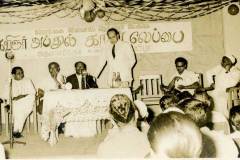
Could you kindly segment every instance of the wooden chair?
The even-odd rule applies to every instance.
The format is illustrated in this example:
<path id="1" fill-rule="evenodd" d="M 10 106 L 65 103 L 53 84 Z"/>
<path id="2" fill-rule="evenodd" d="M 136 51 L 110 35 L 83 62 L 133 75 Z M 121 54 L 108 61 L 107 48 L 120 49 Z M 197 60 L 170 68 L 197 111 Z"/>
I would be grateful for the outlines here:
<path id="1" fill-rule="evenodd" d="M 159 105 L 159 101 L 162 96 L 162 92 L 161 91 L 160 86 L 162 82 L 162 76 L 160 75 L 144 75 L 139 77 L 140 81 L 140 85 L 137 90 L 141 91 L 140 92 L 140 100 L 144 102 L 145 104 L 149 106 L 150 105 Z M 136 91 L 135 95 L 137 93 Z"/>
<path id="2" fill-rule="evenodd" d="M 232 87 L 227 89 L 228 95 L 228 110 L 229 110 L 234 106 L 240 105 L 240 87 Z"/>

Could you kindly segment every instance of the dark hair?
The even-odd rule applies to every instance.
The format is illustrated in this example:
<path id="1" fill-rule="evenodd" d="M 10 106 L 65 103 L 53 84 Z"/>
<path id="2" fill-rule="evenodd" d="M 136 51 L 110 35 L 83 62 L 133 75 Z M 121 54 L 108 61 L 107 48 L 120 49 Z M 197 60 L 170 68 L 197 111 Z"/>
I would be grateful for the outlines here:
<path id="1" fill-rule="evenodd" d="M 178 100 L 181 101 L 185 99 L 188 99 L 193 97 L 190 92 L 186 91 L 182 91 L 184 92 L 179 92 L 177 95 Z"/>
<path id="2" fill-rule="evenodd" d="M 222 59 L 223 62 L 225 58 L 226 59 L 230 60 L 230 61 L 234 67 L 237 63 L 237 58 L 234 56 L 233 56 L 235 60 L 233 63 L 232 61 L 229 57 L 225 56 L 223 56 Z"/>
<path id="3" fill-rule="evenodd" d="M 166 104 L 167 99 L 168 101 L 169 99 L 170 103 L 177 104 L 177 100 L 175 96 L 173 95 L 165 95 L 160 99 L 159 103 L 162 110 L 163 111 L 167 109 L 168 108 L 167 105 L 169 104 Z"/>
<path id="4" fill-rule="evenodd" d="M 56 65 L 59 70 L 60 70 L 60 65 L 56 62 L 50 62 L 48 65 L 49 70 L 51 65 Z"/>
<path id="5" fill-rule="evenodd" d="M 109 30 L 108 28 L 107 34 L 112 31 L 114 31 L 117 36 L 120 36 L 120 34 L 118 30 L 114 28 L 110 28 Z"/>
<path id="6" fill-rule="evenodd" d="M 87 69 L 87 67 L 85 63 L 81 61 L 77 61 L 79 62 L 76 62 L 74 66 L 75 66 L 76 69 L 77 64 L 81 63 L 83 65 L 84 69 Z"/>
<path id="7" fill-rule="evenodd" d="M 178 104 L 178 107 L 182 110 L 183 110 L 185 114 L 191 118 L 191 119 L 195 121 L 198 126 L 201 127 L 205 125 L 206 125 L 208 118 L 208 111 L 209 106 L 202 102 L 198 100 L 194 99 L 187 99 Z"/>
<path id="8" fill-rule="evenodd" d="M 132 120 L 134 116 L 135 111 L 135 107 L 133 103 L 129 98 L 127 95 L 121 94 L 115 94 L 111 99 L 110 104 L 110 108 L 109 112 L 113 117 L 116 122 L 121 122 L 126 124 Z"/>
<path id="9" fill-rule="evenodd" d="M 24 71 L 22 67 L 18 66 L 17 66 L 13 68 L 12 69 L 11 74 L 14 74 L 15 75 L 17 70 L 22 70 L 23 74 L 24 72 Z"/>
<path id="10" fill-rule="evenodd" d="M 232 117 L 236 115 L 236 114 L 240 114 L 240 105 L 236 106 L 235 106 L 230 109 L 230 117 Z"/>
<path id="11" fill-rule="evenodd" d="M 188 62 L 185 58 L 181 57 L 179 57 L 175 59 L 175 64 L 177 64 L 177 62 L 182 62 L 187 66 L 188 66 Z"/>
<path id="12" fill-rule="evenodd" d="M 231 127 L 234 126 L 236 127 L 236 130 L 240 130 L 240 115 L 239 117 L 240 113 L 240 105 L 236 106 L 235 106 L 230 109 L 230 113 L 229 118 L 231 125 L 232 123 Z"/>

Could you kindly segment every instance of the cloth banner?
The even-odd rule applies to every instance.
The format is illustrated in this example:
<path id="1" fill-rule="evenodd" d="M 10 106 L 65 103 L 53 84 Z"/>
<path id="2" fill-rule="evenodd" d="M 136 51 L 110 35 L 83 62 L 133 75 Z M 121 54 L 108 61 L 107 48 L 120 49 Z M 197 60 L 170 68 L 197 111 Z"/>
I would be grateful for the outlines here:
<path id="1" fill-rule="evenodd" d="M 36 58 L 63 57 L 94 56 L 101 54 L 104 50 L 104 47 L 109 43 L 106 32 L 109 28 L 114 27 L 120 31 L 121 39 L 130 42 L 134 47 L 136 53 L 159 53 L 164 52 L 187 51 L 192 50 L 192 31 L 190 22 L 155 23 L 148 23 L 147 22 L 135 24 L 131 23 L 127 24 L 107 25 L 102 24 L 98 25 L 76 27 L 64 28 L 36 29 L 25 31 L 2 31 L 0 35 L 0 53 L 3 54 L 8 50 L 12 50 L 17 57 L 22 58 Z"/>

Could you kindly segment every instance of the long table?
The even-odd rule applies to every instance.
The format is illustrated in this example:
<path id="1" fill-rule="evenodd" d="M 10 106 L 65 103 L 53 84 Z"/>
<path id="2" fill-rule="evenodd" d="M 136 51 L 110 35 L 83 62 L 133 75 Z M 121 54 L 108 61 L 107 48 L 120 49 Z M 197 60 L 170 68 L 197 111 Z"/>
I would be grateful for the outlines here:
<path id="1" fill-rule="evenodd" d="M 113 95 L 118 94 L 124 94 L 128 96 L 132 101 L 132 96 L 131 92 L 129 88 L 113 88 L 109 89 L 97 89 L 75 90 L 58 90 L 46 92 L 44 96 L 43 105 L 43 109 L 41 121 L 42 122 L 41 131 L 41 138 L 46 141 L 47 141 L 52 145 L 56 144 L 58 140 L 58 132 L 57 127 L 63 122 L 73 123 L 78 122 L 94 122 L 105 119 L 110 119 L 109 111 L 109 107 L 110 101 Z M 96 125 L 91 125 L 92 129 L 89 130 L 96 132 Z M 86 130 L 89 128 L 82 128 L 82 130 Z M 91 127 L 86 125 L 83 127 Z"/>

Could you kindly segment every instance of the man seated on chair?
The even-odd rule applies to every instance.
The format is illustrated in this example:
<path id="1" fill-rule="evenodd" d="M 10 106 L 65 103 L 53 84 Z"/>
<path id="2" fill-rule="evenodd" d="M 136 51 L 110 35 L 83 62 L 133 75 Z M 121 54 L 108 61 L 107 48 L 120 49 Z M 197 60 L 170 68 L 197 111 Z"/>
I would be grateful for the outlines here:
<path id="1" fill-rule="evenodd" d="M 64 89 L 65 88 L 65 84 L 66 82 L 65 77 L 61 74 L 60 73 L 60 65 L 56 62 L 50 62 L 48 65 L 48 69 L 50 74 L 42 80 L 42 82 L 40 86 L 40 88 L 38 88 L 38 94 L 39 98 L 40 98 L 44 96 L 44 92 L 52 90 L 60 89 Z M 40 103 L 38 107 L 38 111 L 41 115 L 42 111 L 42 101 L 40 101 Z"/>
<path id="2" fill-rule="evenodd" d="M 94 81 L 94 77 L 88 74 L 87 71 L 87 67 L 85 63 L 83 62 L 79 61 L 75 63 L 75 67 L 76 73 L 69 76 L 68 76 L 66 81 L 72 84 L 72 89 L 85 89 L 94 88 L 98 88 L 98 86 L 95 80 Z"/>
<path id="3" fill-rule="evenodd" d="M 50 74 L 43 80 L 43 82 L 41 86 L 41 90 L 46 91 L 54 90 L 59 89 L 64 89 L 65 87 L 66 80 L 65 79 L 64 75 L 60 74 L 60 65 L 56 62 L 50 62 L 48 65 L 48 69 Z"/>
<path id="4" fill-rule="evenodd" d="M 199 88 L 200 86 L 198 76 L 197 74 L 191 71 L 187 70 L 188 65 L 188 61 L 184 58 L 183 57 L 179 57 L 175 60 L 175 64 L 177 72 L 173 75 L 172 79 L 168 86 L 161 85 L 161 89 L 167 91 L 177 90 L 182 92 L 186 91 L 190 93 L 193 95 L 195 89 Z"/>
<path id="5" fill-rule="evenodd" d="M 79 61 L 75 63 L 75 67 L 76 73 L 71 75 L 67 77 L 67 82 L 72 84 L 72 89 L 85 89 L 94 88 L 98 88 L 98 86 L 93 76 L 89 75 L 87 72 L 87 67 L 85 63 L 80 61 Z M 65 124 L 65 128 L 64 133 L 66 137 L 71 136 L 77 138 L 83 136 L 83 130 L 82 128 L 84 128 L 83 126 L 89 125 L 93 125 L 97 122 L 93 121 L 87 121 L 85 122 L 68 122 Z M 90 132 L 86 130 L 84 132 L 86 133 Z M 92 128 L 90 126 L 89 130 Z"/>
<path id="6" fill-rule="evenodd" d="M 7 94 L 3 97 L 6 99 L 9 99 L 9 91 L 11 86 L 12 88 L 12 95 L 11 93 L 12 99 L 13 122 L 14 124 L 13 127 L 13 137 L 18 138 L 22 137 L 21 133 L 23 129 L 24 124 L 27 118 L 32 111 L 34 106 L 35 99 L 35 95 L 36 91 L 34 86 L 31 80 L 29 79 L 24 77 L 24 72 L 22 68 L 17 66 L 13 68 L 11 73 L 13 77 L 12 80 L 12 85 L 7 85 L 5 90 L 5 94 Z"/>

